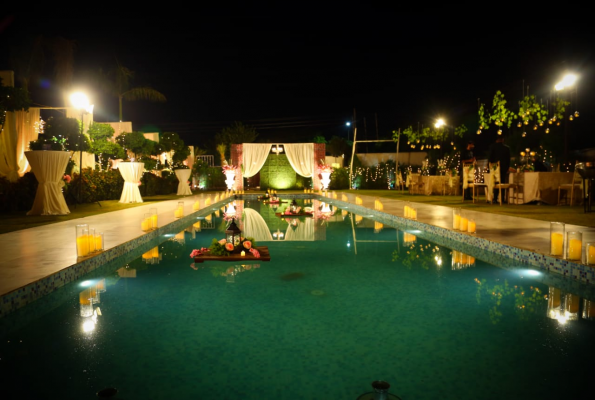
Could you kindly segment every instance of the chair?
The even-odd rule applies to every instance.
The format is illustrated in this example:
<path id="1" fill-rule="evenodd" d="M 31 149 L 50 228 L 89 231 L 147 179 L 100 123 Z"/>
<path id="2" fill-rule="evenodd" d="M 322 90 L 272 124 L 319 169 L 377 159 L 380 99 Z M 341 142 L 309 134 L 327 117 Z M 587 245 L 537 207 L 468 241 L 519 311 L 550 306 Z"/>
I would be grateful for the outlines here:
<path id="1" fill-rule="evenodd" d="M 475 184 L 474 180 L 475 178 L 475 174 L 476 162 L 470 163 L 463 163 L 462 168 L 462 196 L 463 202 L 465 199 L 465 188 L 472 188 L 473 203 L 474 202 Z"/>
<path id="2" fill-rule="evenodd" d="M 513 176 L 513 182 L 510 183 L 514 186 L 511 187 L 512 191 L 509 194 L 508 200 L 508 204 L 524 204 L 524 173 L 515 173 Z"/>
<path id="3" fill-rule="evenodd" d="M 500 163 L 498 160 L 497 163 L 492 164 L 493 168 L 493 172 L 495 179 L 495 183 L 494 188 L 499 190 L 499 201 L 500 207 L 502 204 L 502 189 L 507 190 L 512 189 L 513 191 L 518 189 L 517 183 L 502 183 L 502 173 L 500 169 Z M 509 194 L 509 201 L 510 199 L 510 192 Z M 508 174 L 508 171 L 504 172 Z M 518 198 L 518 193 L 517 196 Z"/>
<path id="4" fill-rule="evenodd" d="M 580 191 L 582 187 L 582 178 L 577 170 L 581 168 L 581 164 L 577 160 L 575 163 L 572 181 L 571 183 L 559 185 L 558 190 L 558 205 L 560 205 L 561 194 L 562 190 L 566 192 L 566 196 L 570 191 L 570 206 L 574 205 L 573 204 L 574 194 L 575 188 Z"/>

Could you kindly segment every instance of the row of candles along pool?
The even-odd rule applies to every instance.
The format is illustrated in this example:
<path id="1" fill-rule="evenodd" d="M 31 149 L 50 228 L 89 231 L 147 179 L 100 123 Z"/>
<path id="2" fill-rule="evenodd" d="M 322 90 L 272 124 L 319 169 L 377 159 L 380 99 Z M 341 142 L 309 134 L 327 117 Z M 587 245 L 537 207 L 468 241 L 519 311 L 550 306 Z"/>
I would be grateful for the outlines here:
<path id="1" fill-rule="evenodd" d="M 570 231 L 566 232 L 564 223 L 560 222 L 550 222 L 550 255 L 558 257 L 564 257 L 568 260 L 572 261 L 583 262 L 583 247 L 584 249 L 584 262 L 588 265 L 595 265 L 595 243 L 587 243 L 583 246 L 582 232 L 578 231 Z"/>
<path id="2" fill-rule="evenodd" d="M 81 224 L 76 226 L 76 243 L 77 257 L 83 257 L 91 255 L 93 253 L 103 251 L 104 247 L 103 232 L 95 232 L 95 228 L 89 228 L 88 224 Z M 148 213 L 145 213 L 141 222 L 141 230 L 147 232 L 158 228 L 158 215 L 157 208 L 150 208 Z M 228 191 L 216 194 L 213 201 L 215 203 L 226 198 L 232 197 L 237 194 L 244 194 L 243 190 L 239 191 Z M 174 217 L 179 219 L 184 217 L 184 202 L 180 201 L 174 211 Z M 193 212 L 200 210 L 200 203 L 197 199 L 193 205 Z M 204 202 L 204 206 L 211 206 L 211 199 L 209 196 Z M 228 213 L 233 213 L 233 210 L 228 210 Z"/>

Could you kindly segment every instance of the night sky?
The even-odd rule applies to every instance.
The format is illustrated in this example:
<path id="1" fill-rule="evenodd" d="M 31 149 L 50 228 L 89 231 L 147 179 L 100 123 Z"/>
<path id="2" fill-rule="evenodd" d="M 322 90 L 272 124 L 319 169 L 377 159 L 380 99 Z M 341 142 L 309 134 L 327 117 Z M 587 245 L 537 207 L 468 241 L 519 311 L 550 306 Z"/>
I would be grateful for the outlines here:
<path id="1" fill-rule="evenodd" d="M 148 17 L 104 15 L 57 16 L 22 14 L 3 16 L 0 23 L 0 69 L 10 69 L 6 50 L 26 34 L 40 34 L 76 40 L 74 82 L 86 87 L 93 99 L 96 122 L 118 121 L 118 98 L 108 96 L 83 81 L 85 71 L 113 68 L 116 60 L 136 73 L 132 86 L 148 85 L 167 96 L 167 103 L 153 103 L 146 101 L 124 102 L 124 121 L 132 121 L 134 130 L 178 132 L 188 145 L 204 146 L 222 128 L 236 121 L 255 126 L 260 134 L 258 141 L 308 141 L 316 135 L 347 137 L 346 121 L 356 118 L 359 139 L 390 138 L 392 131 L 410 126 L 429 126 L 440 116 L 452 126 L 467 125 L 469 132 L 465 139 L 475 139 L 480 149 L 495 140 L 496 128 L 476 136 L 479 101 L 489 107 L 496 91 L 501 90 L 513 108 L 527 91 L 546 103 L 554 85 L 568 70 L 579 75 L 573 105 L 582 115 L 572 125 L 572 148 L 595 147 L 593 74 L 595 59 L 595 33 L 590 24 L 570 19 L 555 20 L 556 14 L 542 20 L 513 11 L 492 20 L 483 20 L 487 16 L 455 13 L 436 8 L 422 12 L 402 12 L 361 5 L 338 10 L 287 12 L 270 10 L 244 15 L 196 11 L 174 17 L 161 15 Z M 61 106 L 58 88 L 54 85 L 52 72 L 49 66 L 45 78 L 31 86 L 33 101 L 39 105 Z"/>

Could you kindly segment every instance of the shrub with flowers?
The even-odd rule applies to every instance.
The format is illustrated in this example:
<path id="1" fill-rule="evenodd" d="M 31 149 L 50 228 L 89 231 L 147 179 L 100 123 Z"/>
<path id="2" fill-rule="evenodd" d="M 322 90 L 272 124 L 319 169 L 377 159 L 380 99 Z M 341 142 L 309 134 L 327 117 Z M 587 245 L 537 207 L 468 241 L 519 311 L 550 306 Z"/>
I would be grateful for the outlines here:
<path id="1" fill-rule="evenodd" d="M 321 173 L 325 172 L 332 173 L 333 169 L 331 165 L 323 163 L 319 163 L 317 167 L 318 167 L 318 172 Z"/>
<path id="2" fill-rule="evenodd" d="M 232 173 L 233 172 L 234 174 L 237 168 L 237 167 L 233 165 L 223 165 L 222 167 L 224 174 Z"/>

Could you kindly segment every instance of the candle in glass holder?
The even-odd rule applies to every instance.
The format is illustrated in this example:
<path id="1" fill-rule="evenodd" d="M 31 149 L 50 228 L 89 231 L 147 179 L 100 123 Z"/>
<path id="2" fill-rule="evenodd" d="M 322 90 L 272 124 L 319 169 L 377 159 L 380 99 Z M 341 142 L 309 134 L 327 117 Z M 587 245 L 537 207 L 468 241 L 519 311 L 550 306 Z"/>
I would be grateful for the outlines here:
<path id="1" fill-rule="evenodd" d="M 88 255 L 90 251 L 89 239 L 88 235 L 89 233 L 88 224 L 81 224 L 76 226 L 76 244 L 77 256 L 82 257 Z"/>
<path id="2" fill-rule="evenodd" d="M 95 228 L 89 228 L 88 233 L 89 248 L 89 252 L 91 253 L 96 251 L 96 246 L 94 238 L 95 236 Z"/>
<path id="3" fill-rule="evenodd" d="M 550 255 L 562 257 L 564 253 L 564 244 L 565 224 L 560 222 L 550 222 Z"/>
<path id="4" fill-rule="evenodd" d="M 595 243 L 587 243 L 586 248 L 586 256 L 587 264 L 591 265 L 595 265 Z"/>
<path id="5" fill-rule="evenodd" d="M 241 251 L 241 255 L 243 258 L 246 254 L 244 250 Z"/>
<path id="6" fill-rule="evenodd" d="M 96 251 L 103 251 L 104 247 L 103 246 L 103 236 L 104 236 L 103 232 L 96 232 L 95 235 L 94 239 L 95 243 L 95 247 Z"/>
<path id="7" fill-rule="evenodd" d="M 193 205 L 193 211 L 198 211 L 200 208 L 200 204 L 198 199 Z"/>
<path id="8" fill-rule="evenodd" d="M 151 229 L 156 229 L 158 226 L 158 219 L 157 208 L 152 208 L 150 209 L 151 219 Z"/>
<path id="9" fill-rule="evenodd" d="M 466 232 L 468 229 L 468 218 L 465 216 L 461 216 L 460 219 L 460 230 L 464 232 Z"/>
<path id="10" fill-rule="evenodd" d="M 459 208 L 455 208 L 454 210 L 453 208 L 453 229 L 455 230 L 459 230 L 460 228 L 460 220 L 461 222 L 460 210 Z"/>
<path id="11" fill-rule="evenodd" d="M 141 222 L 141 230 L 145 232 L 150 230 L 152 225 L 151 218 L 151 214 L 145 212 L 143 220 Z"/>
<path id="12" fill-rule="evenodd" d="M 582 232 L 567 232 L 567 239 L 568 248 L 567 259 L 569 260 L 578 261 L 582 261 Z"/>
<path id="13" fill-rule="evenodd" d="M 476 224 L 475 220 L 470 218 L 469 220 L 468 218 L 468 228 L 467 232 L 470 233 L 475 233 L 476 231 Z"/>

